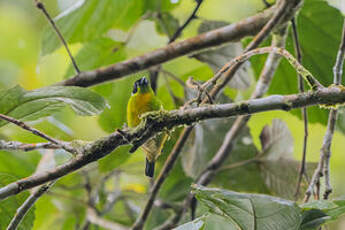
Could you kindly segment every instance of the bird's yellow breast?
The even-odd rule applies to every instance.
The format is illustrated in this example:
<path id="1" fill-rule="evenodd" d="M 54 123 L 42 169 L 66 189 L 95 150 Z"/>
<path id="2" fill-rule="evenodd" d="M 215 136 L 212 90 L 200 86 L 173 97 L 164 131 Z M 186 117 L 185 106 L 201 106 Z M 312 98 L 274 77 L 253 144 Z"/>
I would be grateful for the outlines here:
<path id="1" fill-rule="evenodd" d="M 129 127 L 133 127 L 137 126 L 140 122 L 140 115 L 153 110 L 152 106 L 151 105 L 152 97 L 154 96 L 153 94 L 148 92 L 149 93 L 142 93 L 134 95 L 131 97 L 128 103 L 127 112 L 127 117 L 128 125 Z"/>

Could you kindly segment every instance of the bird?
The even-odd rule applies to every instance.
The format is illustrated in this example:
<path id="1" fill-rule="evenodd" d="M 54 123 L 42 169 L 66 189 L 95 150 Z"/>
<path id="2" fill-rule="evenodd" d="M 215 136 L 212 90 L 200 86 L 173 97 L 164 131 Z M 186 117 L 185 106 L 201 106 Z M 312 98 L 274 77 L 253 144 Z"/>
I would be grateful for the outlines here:
<path id="1" fill-rule="evenodd" d="M 129 128 L 134 128 L 140 124 L 141 120 L 141 115 L 148 112 L 153 111 L 158 111 L 163 109 L 163 105 L 152 89 L 150 84 L 146 77 L 142 77 L 134 83 L 132 93 L 127 105 L 127 122 Z M 146 156 L 146 160 L 145 175 L 152 178 L 154 176 L 155 162 L 160 155 L 162 151 L 165 142 L 167 138 L 167 134 L 161 133 L 151 138 L 142 145 L 141 147 L 144 152 Z"/>

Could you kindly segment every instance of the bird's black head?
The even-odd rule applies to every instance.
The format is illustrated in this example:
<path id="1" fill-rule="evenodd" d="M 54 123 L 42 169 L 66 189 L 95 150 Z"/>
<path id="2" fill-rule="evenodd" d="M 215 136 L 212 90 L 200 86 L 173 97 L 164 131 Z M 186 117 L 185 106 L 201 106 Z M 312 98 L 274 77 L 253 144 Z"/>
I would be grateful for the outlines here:
<path id="1" fill-rule="evenodd" d="M 150 86 L 149 81 L 145 78 L 147 77 L 143 77 L 139 79 L 140 80 L 135 81 L 133 88 L 132 94 L 134 94 L 138 92 L 140 93 L 144 93 L 148 91 L 149 89 L 150 91 Z"/>

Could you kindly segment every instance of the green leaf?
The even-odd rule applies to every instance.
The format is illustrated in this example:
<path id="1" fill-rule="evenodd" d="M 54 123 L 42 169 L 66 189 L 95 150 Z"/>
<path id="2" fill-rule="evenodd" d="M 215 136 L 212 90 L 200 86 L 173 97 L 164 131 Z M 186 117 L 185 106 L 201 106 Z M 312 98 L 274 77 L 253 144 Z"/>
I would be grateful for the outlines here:
<path id="1" fill-rule="evenodd" d="M 266 125 L 263 129 L 260 135 L 262 149 L 259 166 L 260 166 L 262 176 L 268 188 L 275 194 L 288 199 L 294 199 L 294 195 L 298 178 L 300 163 L 293 158 L 293 138 L 288 128 L 284 122 L 278 119 L 274 119 L 271 126 Z M 311 174 L 317 166 L 315 163 L 307 163 L 308 174 Z M 302 193 L 308 185 L 307 181 L 302 181 L 300 192 Z"/>
<path id="2" fill-rule="evenodd" d="M 94 40 L 83 45 L 83 46 L 79 51 L 75 57 L 77 64 L 78 62 L 78 67 L 84 71 L 94 69 L 100 67 L 109 65 L 124 60 L 126 57 L 125 49 L 122 43 L 116 42 L 111 39 L 107 38 L 101 38 Z M 72 64 L 70 64 L 65 75 L 65 78 L 72 76 L 75 72 L 74 68 Z"/>
<path id="3" fill-rule="evenodd" d="M 185 173 L 192 178 L 196 178 L 202 172 L 213 157 L 217 152 L 223 141 L 227 133 L 233 125 L 235 118 L 228 118 L 226 119 L 213 119 L 196 124 L 191 136 L 188 140 L 182 151 L 182 163 Z M 257 164 L 252 163 L 244 166 L 233 169 L 228 169 L 219 171 L 213 181 L 215 185 L 233 189 L 237 191 L 268 192 L 263 180 L 260 175 L 260 169 Z M 232 148 L 229 159 L 223 163 L 224 167 L 225 167 L 234 163 L 244 161 L 255 157 L 257 150 L 252 141 L 252 138 L 247 127 L 244 127 L 237 137 L 236 142 Z M 219 99 L 218 103 L 227 103 L 232 101 L 224 95 L 221 95 Z M 195 93 L 190 90 L 186 92 L 188 100 L 195 96 Z"/>
<path id="4" fill-rule="evenodd" d="M 168 35 L 168 37 L 172 37 L 172 35 L 176 32 L 179 27 L 179 22 L 171 13 L 167 12 L 165 12 L 158 14 L 155 18 L 155 24 L 157 32 L 164 35 Z"/>
<path id="5" fill-rule="evenodd" d="M 176 228 L 173 229 L 177 230 L 201 230 L 205 229 L 205 220 L 206 216 L 202 216 L 190 222 L 184 224 Z"/>
<path id="6" fill-rule="evenodd" d="M 343 199 L 336 199 L 334 200 L 319 200 L 310 202 L 303 204 L 300 206 L 303 210 L 303 220 L 302 224 L 301 229 L 315 229 L 321 225 L 327 222 L 333 221 L 335 220 L 345 213 L 345 200 Z"/>
<path id="7" fill-rule="evenodd" d="M 209 208 L 209 212 L 226 217 L 228 221 L 236 225 L 238 229 L 248 230 L 252 229 L 259 230 L 276 230 L 298 230 L 302 221 L 301 210 L 294 202 L 270 196 L 255 194 L 238 193 L 226 190 L 216 189 L 212 189 L 200 186 L 194 185 L 192 190 L 196 193 L 196 198 L 204 205 Z"/>
<path id="8" fill-rule="evenodd" d="M 227 63 L 234 58 L 243 53 L 243 47 L 241 42 L 232 42 L 227 44 L 220 48 L 211 49 L 204 51 L 192 56 L 198 60 L 206 63 L 210 66 L 214 73 L 214 74 L 218 71 Z M 240 89 L 245 89 L 249 87 L 252 81 L 253 77 L 253 73 L 249 62 L 245 62 L 242 66 L 236 73 L 232 80 L 229 82 L 229 86 L 233 88 Z M 228 22 L 217 21 L 213 21 L 205 20 L 200 24 L 198 31 L 199 34 L 222 27 L 228 25 Z"/>
<path id="9" fill-rule="evenodd" d="M 50 115 L 63 107 L 63 106 L 68 105 L 79 115 L 88 116 L 98 114 L 102 112 L 106 105 L 105 100 L 97 94 L 87 89 L 79 87 L 72 87 L 52 86 L 30 91 L 25 90 L 19 86 L 17 86 L 10 89 L 0 91 L 0 113 L 17 119 L 26 121 L 29 120 L 33 120 Z M 0 127 L 8 123 L 2 120 L 0 122 Z"/>
<path id="10" fill-rule="evenodd" d="M 26 191 L 16 196 L 12 196 L 0 202 L 0 229 L 6 229 L 8 225 L 16 213 L 16 211 L 22 204 L 29 195 L 29 192 Z M 35 217 L 34 213 L 35 209 L 33 206 L 26 215 L 20 224 L 17 229 L 20 230 L 29 230 L 32 228 L 34 221 Z M 0 173 L 0 185 L 1 187 L 6 185 L 16 180 L 17 178 L 12 175 L 5 173 Z"/>
<path id="11" fill-rule="evenodd" d="M 58 27 L 68 43 L 84 42 L 96 39 L 102 36 L 111 28 L 117 28 L 127 30 L 138 20 L 143 13 L 143 9 L 144 5 L 142 0 L 105 0 L 101 1 L 95 0 L 81 0 L 77 2 L 70 8 L 60 14 L 55 20 Z M 47 25 L 43 33 L 42 42 L 42 55 L 49 54 L 59 47 L 60 47 L 61 43 L 56 34 L 52 29 L 50 25 Z"/>

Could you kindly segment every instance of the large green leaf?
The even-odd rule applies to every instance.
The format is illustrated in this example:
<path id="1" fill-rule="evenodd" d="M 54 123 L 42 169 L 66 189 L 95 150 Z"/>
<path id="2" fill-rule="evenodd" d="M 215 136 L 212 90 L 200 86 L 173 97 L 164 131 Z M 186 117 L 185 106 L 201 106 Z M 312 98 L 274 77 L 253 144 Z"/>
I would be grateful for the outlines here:
<path id="1" fill-rule="evenodd" d="M 278 119 L 274 119 L 271 126 L 266 125 L 263 129 L 260 135 L 262 149 L 259 166 L 260 164 L 261 173 L 264 179 L 266 186 L 270 189 L 272 193 L 288 199 L 293 199 L 298 178 L 300 163 L 293 158 L 293 138 L 288 128 L 284 122 Z M 316 163 L 307 163 L 308 174 L 312 173 L 316 166 Z M 308 184 L 307 181 L 302 181 L 300 192 L 305 191 Z"/>
<path id="2" fill-rule="evenodd" d="M 298 230 L 302 220 L 301 210 L 294 202 L 270 196 L 255 194 L 238 193 L 226 190 L 217 189 L 213 189 L 195 185 L 193 188 L 197 199 L 203 204 L 209 208 L 209 212 L 220 215 L 225 217 L 237 227 L 237 229 L 249 230 L 253 229 L 258 230 L 273 230 L 277 229 L 282 230 Z"/>
<path id="3" fill-rule="evenodd" d="M 96 0 L 80 0 L 70 8 L 60 14 L 55 20 L 58 27 L 68 43 L 83 42 L 89 41 L 100 37 L 111 28 L 128 29 L 135 23 L 142 14 L 144 5 L 142 0 L 104 0 L 100 1 Z M 59 47 L 61 43 L 57 36 L 50 26 L 51 25 L 47 25 L 44 31 L 42 41 L 42 55 L 49 54 Z"/>
<path id="4" fill-rule="evenodd" d="M 79 68 L 83 70 L 83 71 L 90 70 L 100 67 L 109 65 L 125 59 L 126 56 L 123 44 L 116 42 L 111 39 L 107 38 L 100 38 L 87 43 L 79 50 L 79 51 L 75 58 Z M 64 77 L 70 77 L 75 73 L 72 65 L 70 65 Z"/>
<path id="5" fill-rule="evenodd" d="M 345 213 L 345 200 L 343 199 L 313 201 L 299 206 L 295 202 L 275 197 L 257 194 L 236 193 L 232 191 L 226 190 L 207 188 L 202 186 L 194 185 L 192 187 L 197 199 L 208 208 L 208 212 L 225 217 L 231 223 L 236 227 L 230 227 L 227 229 L 239 229 L 248 230 L 252 229 L 259 230 L 273 230 L 277 229 L 282 230 L 316 230 L 321 225 L 327 222 L 335 220 Z"/>
<path id="6" fill-rule="evenodd" d="M 67 87 L 57 86 L 41 88 L 36 90 L 28 91 L 18 86 L 9 89 L 0 91 L 0 113 L 21 120 L 34 120 L 38 118 L 50 115 L 62 107 L 68 105 L 79 115 L 95 115 L 102 112 L 106 105 L 105 100 L 97 94 L 87 89 L 78 87 Z M 0 122 L 0 127 L 8 123 L 2 120 Z"/>

